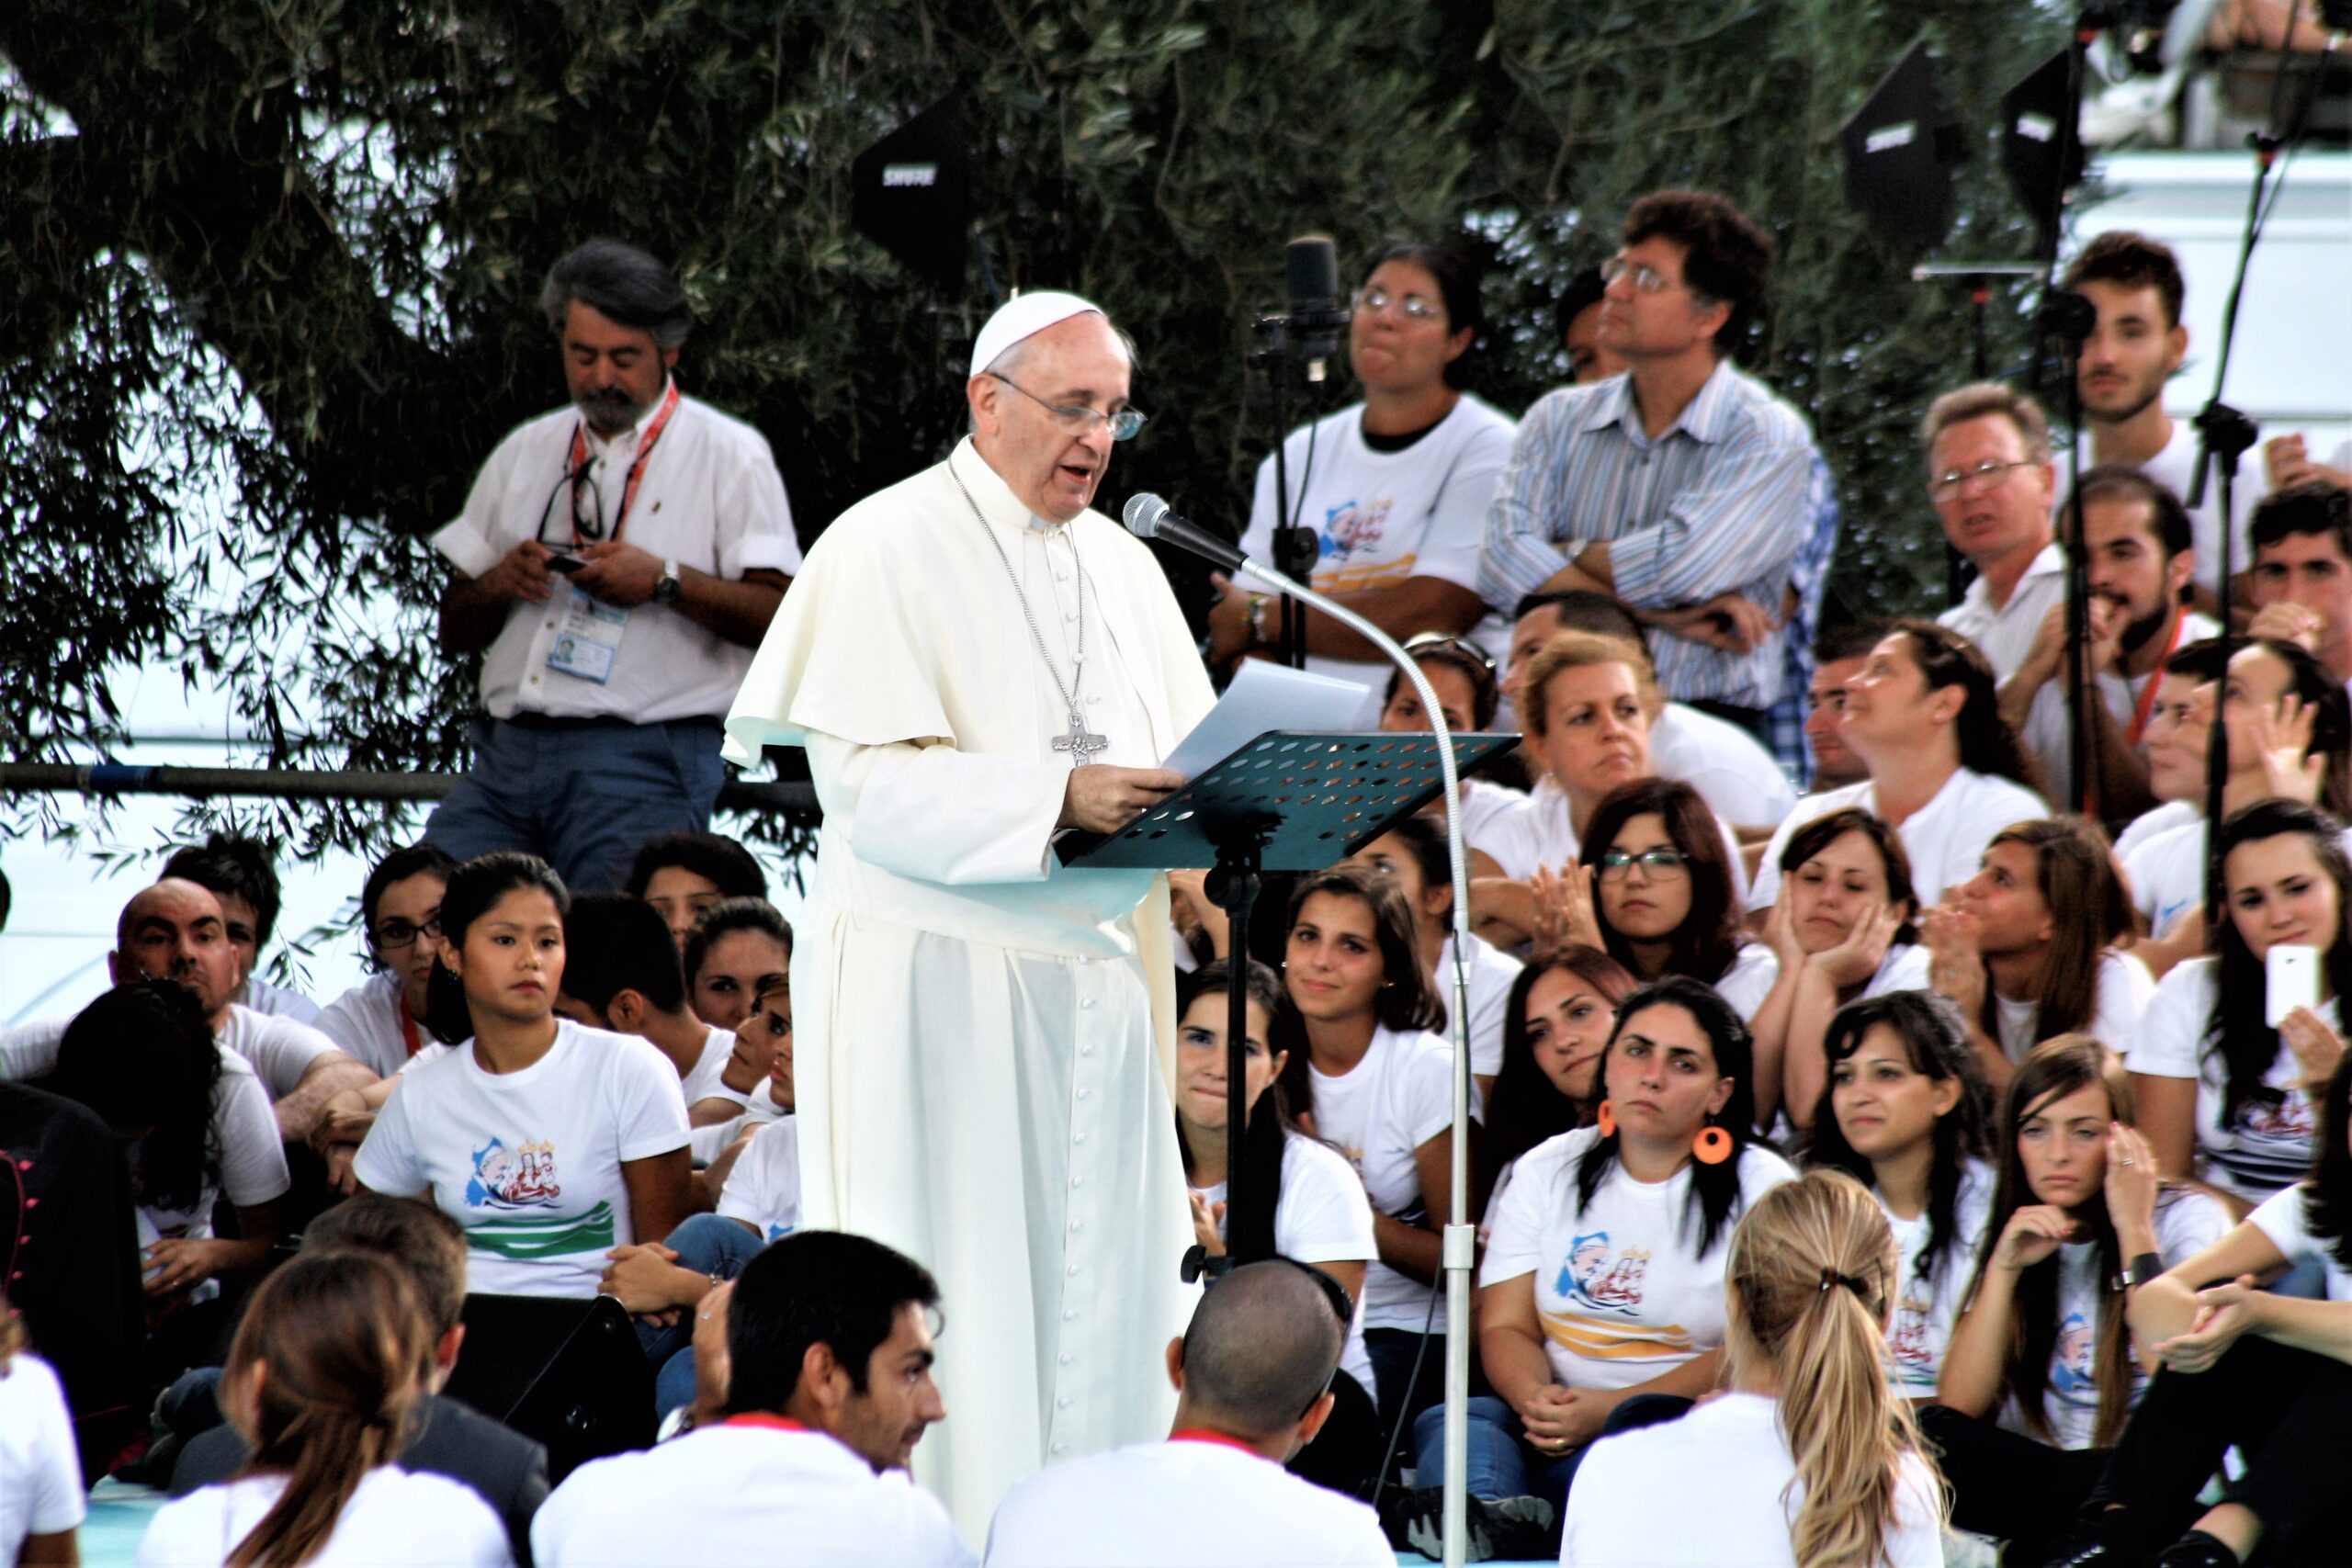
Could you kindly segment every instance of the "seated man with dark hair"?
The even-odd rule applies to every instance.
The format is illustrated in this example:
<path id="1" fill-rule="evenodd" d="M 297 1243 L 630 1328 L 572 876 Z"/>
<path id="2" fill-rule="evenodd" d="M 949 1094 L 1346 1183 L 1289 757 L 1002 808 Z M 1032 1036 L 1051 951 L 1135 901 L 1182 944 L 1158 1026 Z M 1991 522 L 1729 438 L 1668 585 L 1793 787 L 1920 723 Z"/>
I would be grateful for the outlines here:
<path id="1" fill-rule="evenodd" d="M 231 1000 L 263 1014 L 288 1017 L 306 1025 L 316 1025 L 321 1010 L 309 998 L 262 980 L 256 971 L 258 952 L 269 943 L 282 903 L 282 888 L 270 846 L 244 836 L 214 832 L 202 846 L 178 849 L 166 862 L 159 876 L 190 880 L 212 892 L 220 904 L 229 942 L 239 960 L 240 985 Z"/>
<path id="2" fill-rule="evenodd" d="M 2251 599 L 2256 612 L 2248 632 L 2255 637 L 2275 637 L 2300 644 L 2318 657 L 2335 677 L 2352 690 L 2352 491 L 2324 480 L 2306 480 L 2266 495 L 2255 512 L 2252 525 L 2253 558 Z"/>
<path id="3" fill-rule="evenodd" d="M 620 894 L 575 896 L 564 919 L 566 960 L 555 1011 L 578 1023 L 643 1037 L 662 1051 L 677 1071 L 692 1124 L 729 1121 L 746 1109 L 756 1078 L 732 1088 L 725 1082 L 735 1042 L 730 1032 L 704 1024 L 687 1006 L 685 987 L 676 953 L 659 915 L 647 904 Z"/>
<path id="4" fill-rule="evenodd" d="M 1337 1283 L 1307 1265 L 1279 1257 L 1235 1269 L 1206 1291 L 1184 1335 L 1166 1348 L 1167 1371 L 1180 1396 L 1171 1436 L 1049 1467 L 1012 1487 L 994 1515 L 986 1555 L 991 1568 L 1154 1568 L 1181 1563 L 1232 1565 L 1365 1564 L 1389 1568 L 1396 1557 L 1371 1508 L 1293 1475 L 1283 1467 L 1320 1431 L 1334 1404 L 1329 1388 L 1346 1343 L 1349 1314 Z"/>
<path id="5" fill-rule="evenodd" d="M 926 1427 L 945 1416 L 931 1371 L 938 1289 L 926 1269 L 884 1245 L 849 1233 L 808 1230 L 778 1240 L 699 1309 L 708 1352 L 700 1358 L 714 1407 L 696 1406 L 705 1422 L 689 1434 L 650 1450 L 596 1461 L 575 1471 L 544 1505 L 532 1529 L 538 1562 L 549 1568 L 601 1563 L 630 1568 L 651 1562 L 921 1565 L 973 1562 L 943 1505 L 913 1484 L 905 1468 Z"/>
<path id="6" fill-rule="evenodd" d="M 549 1492 L 548 1456 L 543 1446 L 439 1392 L 453 1372 L 465 1335 L 466 1242 L 456 1222 L 430 1205 L 409 1200 L 366 1193 L 325 1212 L 304 1232 L 304 1249 L 368 1251 L 390 1257 L 411 1274 L 433 1324 L 435 1338 L 413 1433 L 396 1461 L 402 1468 L 445 1475 L 472 1489 L 500 1515 L 520 1563 L 529 1564 L 530 1520 Z M 220 1423 L 188 1438 L 171 1474 L 170 1495 L 175 1498 L 237 1474 L 246 1462 L 247 1444 L 234 1427 Z"/>
<path id="7" fill-rule="evenodd" d="M 1807 791 L 1816 793 L 1865 782 L 1868 767 L 1845 744 L 1840 733 L 1848 681 L 1860 673 L 1885 631 L 1881 623 L 1868 621 L 1845 623 L 1818 634 L 1812 648 L 1814 669 L 1806 691 L 1806 715 L 1804 730 L 1810 764 Z"/>
<path id="8" fill-rule="evenodd" d="M 681 950 L 696 918 L 707 909 L 724 900 L 744 897 L 765 899 L 769 891 L 764 872 L 743 844 L 728 836 L 709 832 L 672 831 L 650 840 L 639 851 L 622 890 L 629 897 L 644 900 L 660 913 Z"/>

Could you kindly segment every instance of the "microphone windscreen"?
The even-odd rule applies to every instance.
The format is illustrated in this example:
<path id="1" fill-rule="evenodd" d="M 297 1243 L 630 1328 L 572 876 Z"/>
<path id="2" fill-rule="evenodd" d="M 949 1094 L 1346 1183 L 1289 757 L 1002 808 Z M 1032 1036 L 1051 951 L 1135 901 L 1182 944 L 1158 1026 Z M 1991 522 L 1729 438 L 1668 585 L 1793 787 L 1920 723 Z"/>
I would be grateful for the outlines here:
<path id="1" fill-rule="evenodd" d="M 1155 536 L 1159 523 L 1170 509 L 1162 498 L 1152 492 L 1138 492 L 1129 498 L 1123 510 L 1122 517 L 1126 529 L 1138 536 L 1148 538 Z"/>
<path id="2" fill-rule="evenodd" d="M 1285 253 L 1286 297 L 1293 309 L 1329 309 L 1338 299 L 1338 277 L 1335 243 L 1329 235 L 1302 236 L 1288 243 Z"/>

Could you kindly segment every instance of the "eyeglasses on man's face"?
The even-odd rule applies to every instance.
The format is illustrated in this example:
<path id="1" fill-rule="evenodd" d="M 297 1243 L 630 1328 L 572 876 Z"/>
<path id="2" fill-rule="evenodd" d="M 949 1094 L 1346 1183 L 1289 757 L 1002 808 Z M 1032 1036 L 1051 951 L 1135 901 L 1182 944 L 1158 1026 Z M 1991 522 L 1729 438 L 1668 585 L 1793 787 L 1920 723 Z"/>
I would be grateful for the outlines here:
<path id="1" fill-rule="evenodd" d="M 1649 264 L 1634 262 L 1623 255 L 1616 255 L 1603 263 L 1600 270 L 1605 284 L 1612 283 L 1621 277 L 1629 276 L 1635 291 L 1654 295 L 1689 287 L 1684 283 L 1668 278 Z"/>
<path id="2" fill-rule="evenodd" d="M 1985 461 L 1967 469 L 1953 468 L 1933 477 L 1928 485 L 1931 499 L 1944 502 L 1965 491 L 1981 494 L 1998 483 L 2013 469 L 2033 466 L 2033 459 L 2030 458 L 2009 461 Z"/>
<path id="3" fill-rule="evenodd" d="M 1037 396 L 1001 373 L 989 371 L 984 373 L 1010 387 L 1046 410 L 1066 432 L 1083 438 L 1107 426 L 1114 441 L 1127 441 L 1138 432 L 1149 416 L 1138 410 L 1127 407 L 1109 413 L 1081 405 L 1055 405 Z"/>

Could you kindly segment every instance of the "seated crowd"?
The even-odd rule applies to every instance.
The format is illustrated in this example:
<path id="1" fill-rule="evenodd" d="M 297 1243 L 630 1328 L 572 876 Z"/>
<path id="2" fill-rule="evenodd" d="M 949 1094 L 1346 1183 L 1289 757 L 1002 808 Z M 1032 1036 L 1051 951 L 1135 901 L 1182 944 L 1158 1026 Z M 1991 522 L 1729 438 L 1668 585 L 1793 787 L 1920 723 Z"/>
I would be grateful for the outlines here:
<path id="1" fill-rule="evenodd" d="M 1453 728 L 1522 728 L 1524 746 L 1462 796 L 1470 876 L 1458 935 L 1442 802 L 1289 886 L 1263 952 L 1237 952 L 1198 872 L 1171 877 L 1180 968 L 1172 1116 L 1208 1285 L 1159 1368 L 1180 1396 L 1170 1434 L 1044 1469 L 982 1520 L 954 1518 L 905 1470 L 941 1404 L 933 1360 L 975 1355 L 924 1264 L 862 1235 L 801 1228 L 788 927 L 753 855 L 715 833 L 668 831 L 643 845 L 617 892 L 580 891 L 519 849 L 455 856 L 433 837 L 381 857 L 359 893 L 369 979 L 322 1007 L 256 975 L 280 902 L 268 850 L 226 835 L 174 854 L 120 911 L 107 995 L 0 1037 L 0 1134 L 22 1175 L 0 1350 L 0 1561 L 69 1561 L 82 1483 L 118 1471 L 169 1487 L 142 1562 L 970 1562 L 1000 1563 L 1391 1562 L 1398 1544 L 1436 1552 L 1445 1337 L 1468 1336 L 1472 1552 L 1599 1563 L 1929 1564 L 1973 1535 L 2020 1564 L 2321 1562 L 2351 1549 L 2352 1292 L 2352 1086 L 2340 1000 L 2352 985 L 2352 518 L 2332 477 L 2296 478 L 2225 520 L 2185 509 L 2157 459 L 2173 437 L 2097 378 L 2083 501 L 2092 635 L 2070 683 L 2051 432 L 2030 399 L 1990 384 L 1946 394 L 1922 426 L 1928 494 L 1976 581 L 1944 617 L 1820 628 L 1820 577 L 1838 519 L 1809 444 L 1707 341 L 1750 310 L 1723 215 L 1642 209 L 1591 308 L 1618 313 L 1573 388 L 1511 423 L 1452 383 L 1478 323 L 1476 283 L 1432 246 L 1385 252 L 1354 300 L 1363 408 L 1336 418 L 1317 483 L 1386 483 L 1429 520 L 1359 592 L 1405 632 Z M 651 1434 L 562 1473 L 542 1442 L 447 1395 L 474 1297 L 566 1298 L 633 1323 Z M 1693 502 L 1680 540 L 1545 527 L 1614 399 L 1639 430 L 1662 356 L 1621 323 L 1688 288 L 1707 387 L 1666 413 L 1743 463 L 1740 494 Z M 2178 332 L 2178 276 L 2127 240 L 2086 252 L 2073 279 L 2102 310 L 2085 367 L 2145 378 L 2106 320 L 2138 300 Z M 1451 1321 L 1442 1291 L 1458 1072 L 1471 1080 L 1467 1194 L 1480 1239 L 1474 1320 Z M 1264 641 L 1262 608 L 1233 592 L 1211 613 L 1207 655 L 1222 666 Z M 2224 525 L 2251 541 L 2245 604 L 2226 632 L 2207 549 Z M 1352 635 L 1309 615 L 1305 645 L 1326 669 L 1374 682 Z M 1227 1206 L 1228 1133 L 1238 1102 L 1257 1202 Z M 1229 984 L 1247 993 L 1241 1095 L 1228 1084 Z M 1425 730 L 1430 716 L 1389 676 L 1382 728 Z M 1745 506 L 1761 544 L 1702 536 Z M 2079 762 L 2062 691 L 2091 694 Z"/>

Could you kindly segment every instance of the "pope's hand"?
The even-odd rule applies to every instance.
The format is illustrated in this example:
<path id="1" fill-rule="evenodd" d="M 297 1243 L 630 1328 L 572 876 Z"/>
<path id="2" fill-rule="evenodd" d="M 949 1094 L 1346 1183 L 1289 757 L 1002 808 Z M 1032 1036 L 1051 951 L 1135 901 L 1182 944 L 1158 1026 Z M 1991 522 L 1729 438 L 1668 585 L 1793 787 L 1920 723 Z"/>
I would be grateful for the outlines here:
<path id="1" fill-rule="evenodd" d="M 1071 768 L 1057 826 L 1106 834 L 1126 828 L 1144 811 L 1186 783 L 1182 774 L 1160 769 L 1135 769 L 1099 763 Z"/>

